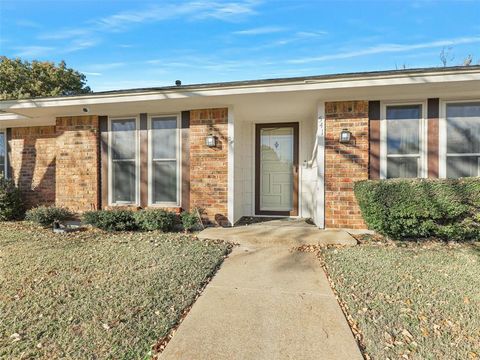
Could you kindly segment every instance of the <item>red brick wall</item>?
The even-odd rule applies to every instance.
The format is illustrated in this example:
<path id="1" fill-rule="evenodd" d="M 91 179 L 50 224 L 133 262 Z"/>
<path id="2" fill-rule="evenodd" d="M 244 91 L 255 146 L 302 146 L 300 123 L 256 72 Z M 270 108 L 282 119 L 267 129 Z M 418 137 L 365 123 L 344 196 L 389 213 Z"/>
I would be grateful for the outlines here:
<path id="1" fill-rule="evenodd" d="M 78 117 L 65 117 L 57 118 L 56 123 L 57 140 L 56 142 L 57 150 L 56 173 L 56 205 L 65 207 L 77 212 L 81 211 L 97 209 L 99 205 L 98 186 L 98 116 L 80 116 Z"/>
<path id="2" fill-rule="evenodd" d="M 98 120 L 96 116 L 83 116 L 79 117 L 71 117 L 57 118 L 56 126 L 12 128 L 12 139 L 10 140 L 11 152 L 12 177 L 20 188 L 24 196 L 27 208 L 39 205 L 55 205 L 66 207 L 76 212 L 89 210 L 98 207 L 98 140 L 97 136 L 98 126 Z"/>
<path id="3" fill-rule="evenodd" d="M 353 192 L 353 186 L 355 181 L 368 179 L 369 155 L 368 116 L 368 101 L 346 101 L 344 102 L 329 102 L 325 104 L 326 122 L 325 127 L 326 131 L 325 136 L 325 225 L 329 228 L 366 228 Z M 339 136 L 342 129 L 348 129 L 352 134 L 352 139 L 350 143 L 346 144 L 339 143 Z"/>
<path id="4" fill-rule="evenodd" d="M 228 108 L 216 109 L 194 110 L 190 111 L 190 208 L 200 207 L 204 209 L 207 220 L 213 223 L 224 225 L 228 223 L 227 216 L 228 211 L 227 200 L 228 162 Z M 218 144 L 216 148 L 210 148 L 205 145 L 205 137 L 210 134 L 218 136 Z"/>
<path id="5" fill-rule="evenodd" d="M 21 190 L 27 207 L 39 205 L 47 205 L 54 204 L 55 200 L 56 174 L 56 134 L 54 126 L 43 126 L 41 127 L 17 128 L 12 128 L 12 137 L 10 141 L 12 177 Z"/>

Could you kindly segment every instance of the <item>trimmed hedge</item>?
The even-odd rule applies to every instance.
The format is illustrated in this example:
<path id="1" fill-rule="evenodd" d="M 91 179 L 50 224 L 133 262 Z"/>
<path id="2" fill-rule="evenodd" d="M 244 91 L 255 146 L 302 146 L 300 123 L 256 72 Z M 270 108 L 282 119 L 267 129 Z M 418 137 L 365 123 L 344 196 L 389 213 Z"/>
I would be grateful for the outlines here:
<path id="1" fill-rule="evenodd" d="M 369 228 L 394 239 L 421 238 L 433 236 L 448 240 L 464 241 L 469 240 L 480 240 L 480 178 L 462 178 L 460 179 L 403 179 L 381 180 L 369 180 L 357 182 L 354 187 L 355 194 L 365 221 Z"/>
<path id="2" fill-rule="evenodd" d="M 177 218 L 177 214 L 160 209 L 152 209 L 136 211 L 121 209 L 113 209 L 111 210 L 103 210 L 84 212 L 82 220 L 85 223 L 106 231 L 129 231 L 140 230 L 147 231 L 160 230 L 166 232 L 170 231 L 174 228 Z"/>
<path id="3" fill-rule="evenodd" d="M 185 231 L 190 231 L 194 229 L 199 223 L 199 220 L 197 215 L 195 211 L 189 212 L 185 211 L 181 213 L 180 218 L 181 216 L 182 227 L 183 227 Z"/>
<path id="4" fill-rule="evenodd" d="M 69 219 L 74 215 L 70 211 L 64 208 L 51 206 L 38 206 L 27 211 L 25 216 L 25 220 L 38 224 L 44 227 L 48 227 L 53 225 L 54 221 L 63 221 Z"/>
<path id="5" fill-rule="evenodd" d="M 18 220 L 24 217 L 24 209 L 22 201 L 21 196 L 20 190 L 15 185 L 13 181 L 0 177 L 0 221 L 5 221 Z"/>
<path id="6" fill-rule="evenodd" d="M 177 215 L 171 212 L 166 211 L 161 209 L 152 209 L 148 210 L 144 210 L 140 211 L 134 213 L 134 218 L 139 229 L 146 231 L 160 230 L 164 232 L 167 232 L 172 230 L 174 226 Z"/>
<path id="7" fill-rule="evenodd" d="M 136 223 L 133 211 L 129 210 L 99 210 L 97 211 L 89 211 L 84 213 L 82 218 L 84 223 L 88 224 L 106 231 L 129 231 L 138 229 L 137 223 Z"/>

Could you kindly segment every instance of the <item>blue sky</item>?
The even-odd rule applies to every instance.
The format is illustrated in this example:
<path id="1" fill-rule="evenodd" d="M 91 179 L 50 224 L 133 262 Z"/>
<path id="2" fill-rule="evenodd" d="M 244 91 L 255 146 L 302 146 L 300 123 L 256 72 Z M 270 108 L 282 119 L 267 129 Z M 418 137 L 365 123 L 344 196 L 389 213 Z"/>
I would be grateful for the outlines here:
<path id="1" fill-rule="evenodd" d="M 448 52 L 449 65 L 459 65 L 471 53 L 474 65 L 480 62 L 480 1 L 439 1 L 427 0 L 405 1 L 336 1 L 198 0 L 176 1 L 76 0 L 51 1 L 47 0 L 0 0 L 0 54 L 12 57 L 57 61 L 64 59 L 68 65 L 85 73 L 93 90 L 98 91 L 113 89 L 171 85 L 179 78 L 184 84 L 364 71 L 434 66 L 441 66 L 439 54 L 444 47 Z"/>

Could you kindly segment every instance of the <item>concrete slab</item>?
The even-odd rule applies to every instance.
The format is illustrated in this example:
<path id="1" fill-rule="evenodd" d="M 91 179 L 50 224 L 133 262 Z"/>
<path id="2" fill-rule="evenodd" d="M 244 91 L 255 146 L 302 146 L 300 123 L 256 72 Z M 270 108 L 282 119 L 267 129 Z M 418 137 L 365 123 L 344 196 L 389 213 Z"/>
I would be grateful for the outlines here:
<path id="1" fill-rule="evenodd" d="M 234 250 L 228 258 L 228 265 L 222 267 L 210 285 L 220 287 L 229 287 L 233 288 L 273 290 L 281 292 L 298 292 L 317 293 L 330 296 L 332 292 L 323 269 L 319 266 L 317 259 L 302 252 L 292 251 L 280 247 L 258 248 L 247 247 L 242 245 Z M 253 270 L 251 264 L 255 264 Z"/>
<path id="2" fill-rule="evenodd" d="M 358 348 L 348 325 L 323 272 L 313 254 L 293 252 L 287 247 L 259 247 L 246 244 L 235 248 L 193 307 L 160 357 L 164 360 L 179 359 L 197 360 L 238 359 L 280 359 L 336 359 L 361 360 L 362 356 Z"/>
<path id="3" fill-rule="evenodd" d="M 250 245 L 258 247 L 283 246 L 295 247 L 307 244 L 316 245 L 331 245 L 354 246 L 358 243 L 346 230 L 321 230 L 315 227 L 306 224 L 302 226 L 297 224 L 291 224 L 282 225 L 267 223 L 269 224 L 258 224 L 227 228 L 208 228 L 200 232 L 198 237 L 204 239 L 221 239 L 245 245 Z"/>

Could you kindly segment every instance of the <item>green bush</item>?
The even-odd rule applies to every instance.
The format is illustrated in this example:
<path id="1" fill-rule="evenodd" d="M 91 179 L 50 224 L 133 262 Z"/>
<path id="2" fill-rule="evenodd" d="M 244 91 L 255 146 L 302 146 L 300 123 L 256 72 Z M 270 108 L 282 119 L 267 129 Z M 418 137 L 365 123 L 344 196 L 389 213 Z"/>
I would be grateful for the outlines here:
<path id="1" fill-rule="evenodd" d="M 44 227 L 48 227 L 53 225 L 54 221 L 63 221 L 67 219 L 72 217 L 73 215 L 70 211 L 64 208 L 51 206 L 38 206 L 27 211 L 25 217 L 26 220 L 40 225 Z"/>
<path id="2" fill-rule="evenodd" d="M 106 231 L 129 231 L 138 229 L 135 219 L 133 211 L 129 210 L 99 210 L 97 211 L 90 211 L 84 213 L 82 219 L 85 224 L 88 224 Z"/>
<path id="3" fill-rule="evenodd" d="M 153 209 L 149 210 L 145 210 L 139 211 L 134 213 L 134 218 L 137 225 L 140 230 L 151 231 L 156 230 L 160 230 L 164 232 L 167 232 L 172 230 L 174 226 L 176 218 L 176 214 L 164 210 L 158 209 Z"/>
<path id="4" fill-rule="evenodd" d="M 480 178 L 464 178 L 460 179 L 401 179 L 360 181 L 355 184 L 354 191 L 364 219 L 369 228 L 387 236 L 397 239 L 429 237 L 433 236 L 448 240 L 465 240 L 480 239 L 480 226 L 478 215 L 480 208 Z"/>
<path id="5" fill-rule="evenodd" d="M 24 210 L 20 192 L 13 182 L 13 181 L 0 177 L 0 221 L 4 221 L 17 220 L 22 218 L 24 214 Z"/>
<path id="6" fill-rule="evenodd" d="M 184 230 L 189 231 L 193 229 L 199 222 L 198 216 L 197 215 L 195 211 L 189 212 L 185 212 L 187 211 L 181 213 L 181 219 Z"/>

